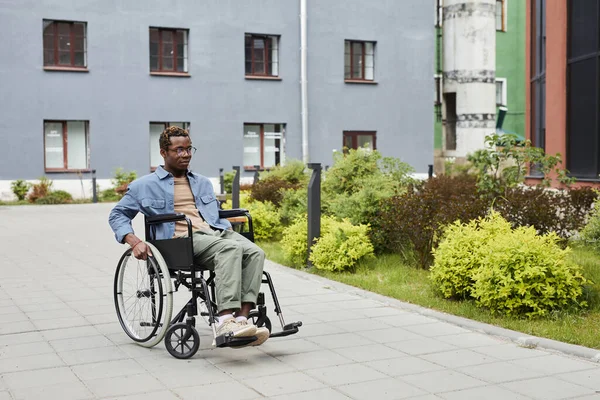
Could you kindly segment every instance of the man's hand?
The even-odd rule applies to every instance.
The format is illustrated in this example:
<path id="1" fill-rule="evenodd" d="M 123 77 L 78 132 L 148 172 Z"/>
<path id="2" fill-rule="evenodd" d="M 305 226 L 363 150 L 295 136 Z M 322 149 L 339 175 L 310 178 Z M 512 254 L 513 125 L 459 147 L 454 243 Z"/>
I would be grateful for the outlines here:
<path id="1" fill-rule="evenodd" d="M 150 249 L 145 242 L 142 241 L 135 245 L 133 249 L 133 254 L 136 259 L 147 260 L 148 256 L 151 256 L 152 254 Z"/>
<path id="2" fill-rule="evenodd" d="M 125 236 L 125 242 L 131 246 L 133 250 L 131 251 L 136 259 L 147 260 L 148 256 L 152 255 L 151 251 L 145 242 L 140 239 L 132 233 Z"/>

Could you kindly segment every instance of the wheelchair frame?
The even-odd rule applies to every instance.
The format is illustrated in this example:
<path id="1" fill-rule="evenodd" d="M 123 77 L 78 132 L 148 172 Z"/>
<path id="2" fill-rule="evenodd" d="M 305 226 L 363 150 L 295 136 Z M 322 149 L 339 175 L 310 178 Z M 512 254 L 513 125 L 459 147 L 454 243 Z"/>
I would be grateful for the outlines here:
<path id="1" fill-rule="evenodd" d="M 217 336 L 216 332 L 217 312 L 215 280 L 215 273 L 194 264 L 192 225 L 190 220 L 183 214 L 165 214 L 145 217 L 145 236 L 153 255 L 148 258 L 145 267 L 149 281 L 149 287 L 139 288 L 130 297 L 149 300 L 151 308 L 151 321 L 139 321 L 139 326 L 152 328 L 150 334 L 140 338 L 134 330 L 134 324 L 127 320 L 128 316 L 123 293 L 123 278 L 126 263 L 132 256 L 132 249 L 128 249 L 120 259 L 115 275 L 114 288 L 114 298 L 118 319 L 125 332 L 135 341 L 142 346 L 151 347 L 159 343 L 164 336 L 165 346 L 170 354 L 177 358 L 185 359 L 193 356 L 199 348 L 200 339 L 195 327 L 195 317 L 198 313 L 198 301 L 205 305 L 205 310 L 201 310 L 200 315 L 208 318 L 208 324 L 211 326 L 216 347 L 238 347 L 247 345 L 258 338 L 254 337 L 234 337 L 232 332 Z M 270 333 L 270 337 L 281 337 L 297 333 L 302 325 L 300 321 L 286 324 L 283 315 L 270 274 L 264 270 L 261 282 L 268 285 L 281 326 L 281 331 L 273 333 L 271 321 L 267 315 L 264 293 L 259 293 L 255 309 L 249 314 L 249 320 L 258 327 L 266 327 Z M 188 232 L 188 237 L 159 240 L 155 240 L 155 225 L 186 220 Z M 242 231 L 245 223 L 236 224 L 240 229 L 239 233 L 254 242 L 252 218 L 248 210 L 242 209 L 233 210 L 219 210 L 219 217 L 229 219 L 244 217 L 248 227 L 248 231 Z M 191 298 L 172 319 L 172 293 L 177 291 L 182 285 L 191 292 Z M 173 278 L 174 289 L 170 284 Z M 165 310 L 162 302 L 166 301 Z M 203 276 L 208 272 L 208 278 Z M 164 288 L 160 283 L 164 281 Z"/>

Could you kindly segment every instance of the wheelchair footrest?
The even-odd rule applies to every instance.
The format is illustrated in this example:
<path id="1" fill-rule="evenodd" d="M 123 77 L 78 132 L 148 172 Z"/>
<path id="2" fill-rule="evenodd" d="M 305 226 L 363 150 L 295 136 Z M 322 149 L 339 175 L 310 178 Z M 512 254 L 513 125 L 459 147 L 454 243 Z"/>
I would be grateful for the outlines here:
<path id="1" fill-rule="evenodd" d="M 234 337 L 232 332 L 217 336 L 215 339 L 216 347 L 222 348 L 225 347 L 238 347 L 247 345 L 257 340 L 257 336 L 239 337 Z"/>
<path id="2" fill-rule="evenodd" d="M 273 333 L 270 336 L 271 338 L 276 337 L 283 337 L 291 335 L 297 333 L 302 325 L 302 321 L 297 321 L 299 322 L 295 322 L 288 324 L 286 324 L 283 328 L 283 330 L 279 332 Z"/>

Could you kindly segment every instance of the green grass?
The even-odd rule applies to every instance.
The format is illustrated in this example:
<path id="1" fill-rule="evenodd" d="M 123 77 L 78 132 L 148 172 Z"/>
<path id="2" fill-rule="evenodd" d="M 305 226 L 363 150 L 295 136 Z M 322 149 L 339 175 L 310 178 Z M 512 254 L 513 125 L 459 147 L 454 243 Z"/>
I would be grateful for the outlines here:
<path id="1" fill-rule="evenodd" d="M 428 271 L 414 268 L 397 255 L 383 255 L 367 263 L 360 265 L 354 273 L 336 273 L 313 270 L 308 271 L 314 274 L 403 301 L 459 316 L 536 336 L 548 338 L 568 343 L 600 349 L 600 255 L 590 248 L 575 246 L 571 255 L 571 259 L 583 267 L 585 276 L 594 283 L 587 286 L 585 292 L 590 307 L 586 310 L 578 313 L 558 312 L 546 318 L 531 319 L 491 315 L 488 310 L 479 308 L 470 300 L 458 301 L 445 299 L 436 293 L 428 279 Z M 269 259 L 283 265 L 289 265 L 278 243 L 259 243 L 266 253 Z"/>

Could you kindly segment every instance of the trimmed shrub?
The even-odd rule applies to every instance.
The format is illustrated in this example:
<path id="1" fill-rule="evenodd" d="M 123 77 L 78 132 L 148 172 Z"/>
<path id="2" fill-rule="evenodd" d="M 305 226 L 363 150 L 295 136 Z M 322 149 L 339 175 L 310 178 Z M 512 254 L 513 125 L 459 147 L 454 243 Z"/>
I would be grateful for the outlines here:
<path id="1" fill-rule="evenodd" d="M 430 179 L 404 194 L 383 200 L 380 204 L 380 210 L 371 223 L 370 237 L 377 252 L 387 252 L 404 253 L 407 249 L 414 250 L 418 265 L 422 268 L 428 268 L 432 261 L 432 249 L 436 247 L 445 226 L 457 220 L 466 221 L 485 215 L 489 205 L 488 201 L 480 196 L 478 192 L 475 177 L 464 175 L 452 177 L 442 175 Z"/>
<path id="2" fill-rule="evenodd" d="M 116 192 L 114 188 L 110 188 L 104 190 L 99 193 L 99 201 L 102 202 L 116 202 L 120 200 L 122 196 Z"/>
<path id="3" fill-rule="evenodd" d="M 283 228 L 281 224 L 279 213 L 276 207 L 271 202 L 263 202 L 255 201 L 248 204 L 247 208 L 248 208 L 252 216 L 253 225 L 255 240 L 262 240 L 267 241 L 277 239 L 281 236 Z"/>
<path id="4" fill-rule="evenodd" d="M 430 270 L 429 278 L 445 298 L 453 298 L 462 299 L 470 297 L 473 285 L 472 275 L 479 266 L 480 260 L 479 250 L 486 247 L 490 240 L 494 240 L 496 236 L 511 234 L 511 223 L 498 218 L 496 213 L 494 218 L 479 218 L 472 220 L 466 224 L 457 221 L 444 228 L 443 237 L 438 247 L 433 249 L 434 262 Z"/>
<path id="5" fill-rule="evenodd" d="M 68 204 L 74 202 L 71 194 L 65 191 L 61 190 L 55 190 L 57 191 L 52 191 L 44 197 L 39 198 L 34 202 L 37 204 Z"/>
<path id="6" fill-rule="evenodd" d="M 258 201 L 268 201 L 279 208 L 283 198 L 284 191 L 298 188 L 299 184 L 295 182 L 295 184 L 273 175 L 260 180 L 251 187 L 251 198 Z"/>
<path id="7" fill-rule="evenodd" d="M 23 180 L 16 180 L 11 183 L 11 189 L 19 201 L 23 201 L 25 198 L 28 192 L 31 187 L 31 184 Z"/>
<path id="8" fill-rule="evenodd" d="M 534 226 L 540 234 L 554 232 L 563 239 L 568 238 L 584 227 L 589 212 L 592 208 L 594 201 L 597 197 L 597 193 L 592 189 L 586 187 L 574 189 L 555 190 L 542 187 L 519 186 L 507 189 L 504 196 L 497 198 L 494 208 L 516 227 L 521 226 Z"/>
<path id="9" fill-rule="evenodd" d="M 363 259 L 373 256 L 373 247 L 368 237 L 368 231 L 369 227 L 366 225 L 355 226 L 347 220 L 339 222 L 335 222 L 329 227 L 327 232 L 320 237 L 312 248 L 310 259 L 317 269 L 337 272 L 353 270 L 358 262 Z"/>
<path id="10" fill-rule="evenodd" d="M 48 177 L 42 176 L 44 177 L 39 178 L 39 182 L 32 185 L 32 189 L 27 198 L 29 202 L 34 203 L 39 199 L 45 197 L 50 193 L 53 183 L 52 181 L 47 178 Z"/>
<path id="11" fill-rule="evenodd" d="M 289 226 L 283 229 L 281 244 L 285 256 L 295 267 L 306 266 L 307 262 L 307 248 L 308 228 L 307 215 L 305 214 L 300 216 Z M 321 221 L 321 237 L 327 234 L 331 227 L 336 221 L 333 217 L 327 216 L 322 216 Z"/>
<path id="12" fill-rule="evenodd" d="M 488 308 L 491 312 L 509 315 L 524 315 L 528 317 L 543 316 L 554 310 L 585 307 L 586 303 L 580 300 L 582 296 L 582 286 L 587 282 L 581 273 L 581 268 L 567 260 L 570 249 L 562 249 L 558 244 L 559 237 L 554 233 L 539 236 L 533 227 L 520 227 L 513 230 L 510 225 L 499 213 L 493 211 L 488 217 L 465 224 L 455 224 L 446 231 L 443 241 L 435 252 L 436 260 L 431 277 L 444 294 L 453 293 L 464 296 L 469 293 L 478 306 Z M 475 242 L 468 248 L 460 247 L 471 242 Z"/>

